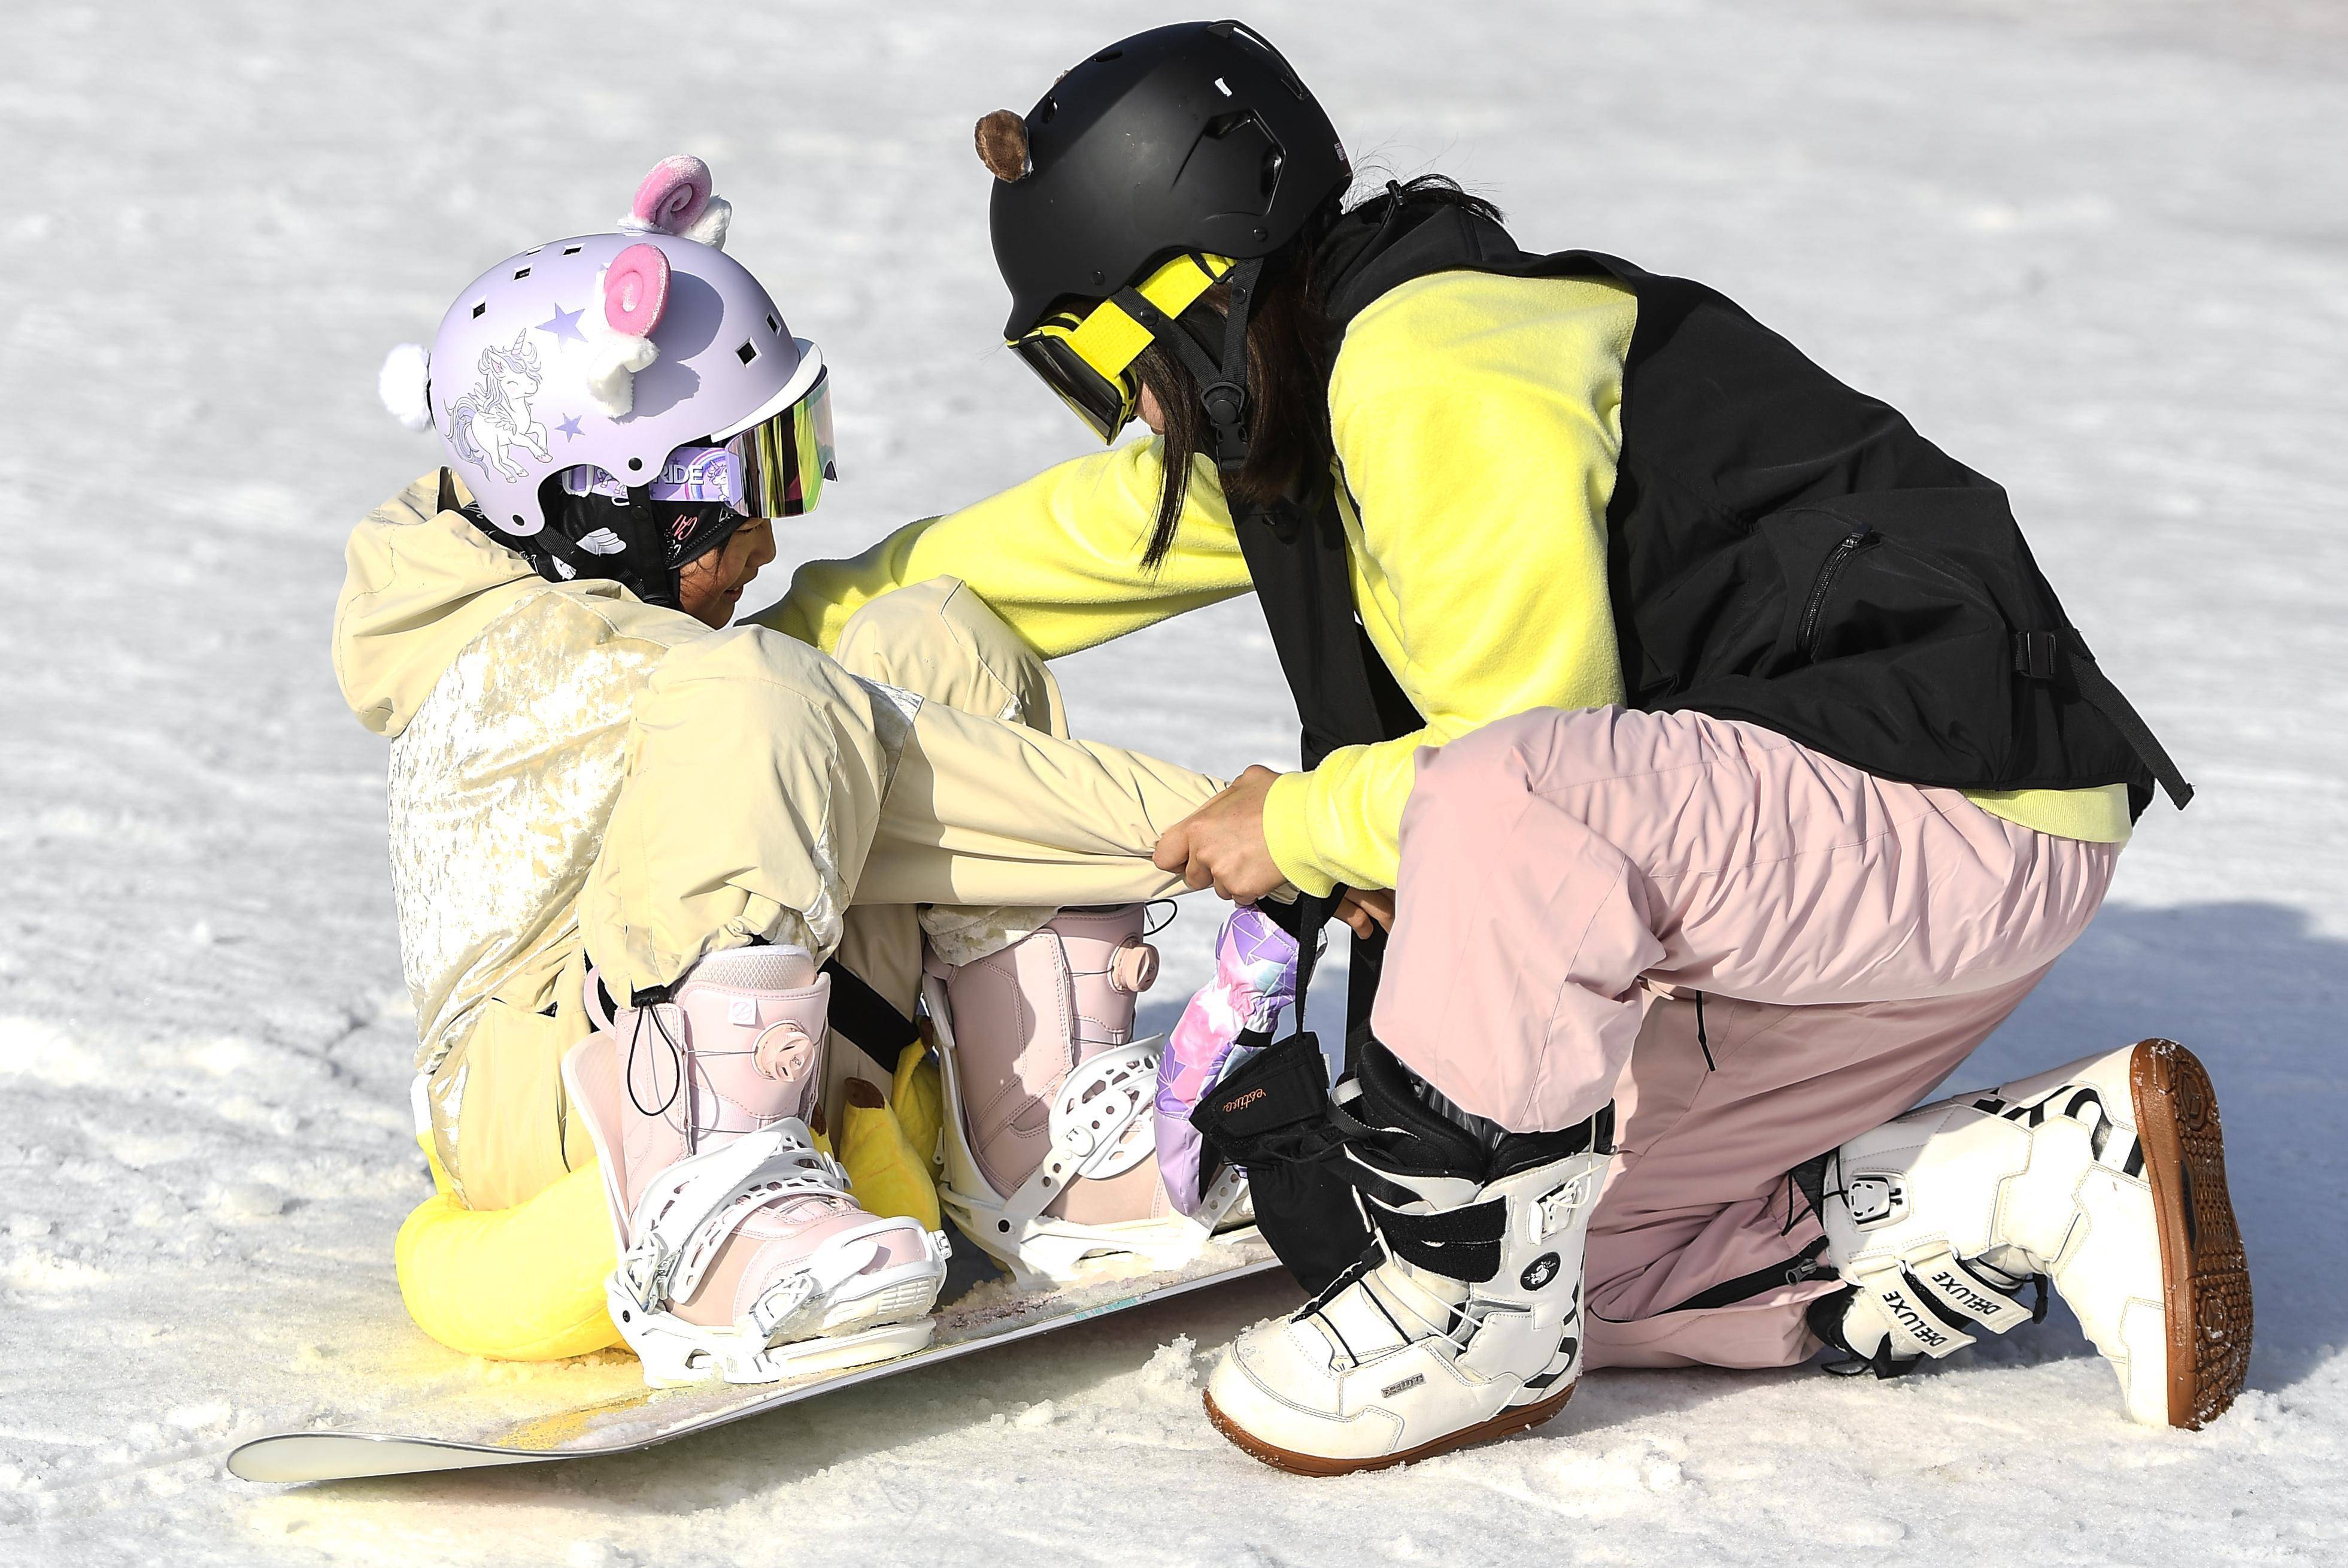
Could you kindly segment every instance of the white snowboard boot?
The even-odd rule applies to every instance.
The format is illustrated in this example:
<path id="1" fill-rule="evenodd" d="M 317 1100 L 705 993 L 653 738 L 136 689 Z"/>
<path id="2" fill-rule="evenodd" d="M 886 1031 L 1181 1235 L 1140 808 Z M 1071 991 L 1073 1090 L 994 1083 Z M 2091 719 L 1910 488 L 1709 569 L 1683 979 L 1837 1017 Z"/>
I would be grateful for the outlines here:
<path id="1" fill-rule="evenodd" d="M 1132 1038 L 1138 997 L 1157 978 L 1158 953 L 1144 941 L 1142 905 L 1064 910 L 1035 933 L 982 960 L 950 967 L 931 956 L 923 1000 L 939 1047 L 945 1096 L 941 1203 L 967 1236 L 1031 1289 L 1070 1279 L 1086 1258 L 1118 1253 L 1138 1255 L 1155 1268 L 1173 1268 L 1197 1256 L 1244 1187 L 1236 1171 L 1211 1190 L 1196 1216 L 1183 1214 L 1168 1194 L 1155 1158 L 1154 1109 L 1160 1040 Z"/>
<path id="2" fill-rule="evenodd" d="M 585 1114 L 602 1170 L 621 1261 L 607 1284 L 610 1315 L 655 1387 L 707 1379 L 752 1384 L 884 1360 L 927 1345 L 933 1326 L 928 1315 L 945 1276 L 945 1239 L 909 1219 L 870 1217 L 854 1203 L 843 1170 L 816 1145 L 809 1128 L 821 1082 L 830 984 L 802 948 L 762 945 L 715 953 L 696 963 L 667 996 L 609 1013 L 605 1027 L 567 1053 L 562 1070 L 568 1093 Z M 598 978 L 589 976 L 589 1013 L 603 1018 Z"/>
<path id="3" fill-rule="evenodd" d="M 1416 1081 L 1373 1042 L 1354 1078 L 1338 1087 L 1333 1118 L 1346 1134 L 1345 1156 L 1376 1238 L 1371 1253 L 1291 1316 L 1255 1325 L 1231 1344 L 1210 1378 L 1204 1403 L 1214 1426 L 1255 1459 L 1297 1474 L 1334 1475 L 1406 1463 L 1545 1422 L 1568 1402 L 1581 1368 L 1581 1294 L 1585 1230 L 1612 1155 L 1612 1109 L 1563 1133 L 1474 1133 L 1429 1108 Z"/>
<path id="4" fill-rule="evenodd" d="M 2208 1074 L 2190 1052 L 2168 1040 L 2149 1040 L 2013 1083 L 1928 1104 L 1844 1145 L 1827 1160 L 1821 1211 L 1831 1260 L 1853 1293 L 1825 1297 L 1812 1314 L 1813 1331 L 1857 1359 L 1848 1369 L 1889 1376 L 2042 1315 L 2046 1280 L 2077 1315 L 2089 1338 L 2116 1368 L 2132 1419 L 2197 1429 L 2223 1411 L 2243 1386 L 2251 1342 L 2251 1295 L 2245 1258 L 2227 1191 L 2218 1109 Z M 2036 1311 L 2017 1298 L 2034 1278 L 2040 1294 Z"/>

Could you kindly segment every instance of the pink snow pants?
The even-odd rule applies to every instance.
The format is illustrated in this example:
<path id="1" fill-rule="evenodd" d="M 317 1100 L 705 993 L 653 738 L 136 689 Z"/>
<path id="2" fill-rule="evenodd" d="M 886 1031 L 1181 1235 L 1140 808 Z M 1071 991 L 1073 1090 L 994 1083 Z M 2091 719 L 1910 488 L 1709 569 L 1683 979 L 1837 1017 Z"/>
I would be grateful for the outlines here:
<path id="1" fill-rule="evenodd" d="M 1601 709 L 1528 712 L 1419 755 L 1417 780 L 1403 820 L 1397 913 L 1373 1022 L 1378 1039 L 1460 1107 L 1517 1130 L 1566 1128 L 1615 1100 L 1619 1154 L 1591 1222 L 1586 1263 L 1589 1365 L 1769 1367 L 1795 1364 L 1816 1352 L 1802 1308 L 1838 1282 L 1815 1258 L 1823 1233 L 1787 1171 L 1911 1108 L 2007 1016 L 2100 906 L 2120 846 L 2056 839 L 1991 815 L 1956 791 L 1886 782 L 1759 727 L 1694 714 Z"/>

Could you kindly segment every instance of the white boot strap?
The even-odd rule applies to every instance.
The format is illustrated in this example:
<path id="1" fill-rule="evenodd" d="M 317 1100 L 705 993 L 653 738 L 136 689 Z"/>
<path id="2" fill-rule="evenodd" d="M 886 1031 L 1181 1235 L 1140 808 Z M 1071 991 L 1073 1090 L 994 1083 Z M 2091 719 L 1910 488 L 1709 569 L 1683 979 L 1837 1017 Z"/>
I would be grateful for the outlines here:
<path id="1" fill-rule="evenodd" d="M 1911 1281 L 1899 1256 L 1887 1255 L 1864 1266 L 1856 1265 L 1849 1272 L 1858 1276 L 1854 1283 L 1869 1297 L 1883 1325 L 1894 1360 L 1909 1360 L 1920 1357 L 1944 1357 L 1974 1342 L 1972 1337 L 1945 1321 L 1936 1301 L 1927 1305 L 1921 1285 Z"/>
<path id="2" fill-rule="evenodd" d="M 1005 1234 L 1015 1234 L 1056 1200 L 1074 1179 L 1106 1179 L 1135 1168 L 1154 1153 L 1154 1138 L 1128 1140 L 1126 1134 L 1137 1122 L 1149 1126 L 1143 1113 L 1150 1108 L 1155 1088 L 1160 1036 L 1105 1050 L 1073 1069 L 1053 1098 L 1049 1119 L 1050 1145 L 1045 1158 L 994 1216 Z"/>
<path id="3" fill-rule="evenodd" d="M 1857 1276 L 1855 1283 L 1872 1297 L 1900 1355 L 1943 1357 L 1976 1339 L 1956 1325 L 1967 1322 L 1986 1332 L 2003 1334 L 2039 1315 L 2013 1293 L 1957 1259 L 1945 1239 L 1902 1254 L 1885 1253 L 1855 1264 L 1849 1273 Z"/>
<path id="4" fill-rule="evenodd" d="M 2033 1321 L 2037 1314 L 2020 1301 L 2013 1293 L 1984 1276 L 1955 1256 L 1944 1243 L 1935 1253 L 1912 1257 L 1908 1267 L 1915 1282 L 1954 1313 L 1963 1315 L 1989 1332 L 2003 1334 L 2024 1323 Z"/>
<path id="5" fill-rule="evenodd" d="M 639 1202 L 631 1227 L 635 1239 L 621 1264 L 620 1275 L 641 1305 L 652 1311 L 664 1300 L 689 1297 L 721 1245 L 748 1212 L 791 1192 L 844 1198 L 849 1185 L 839 1166 L 815 1148 L 802 1123 L 788 1118 L 757 1132 L 742 1134 L 722 1149 L 684 1159 L 664 1171 Z"/>

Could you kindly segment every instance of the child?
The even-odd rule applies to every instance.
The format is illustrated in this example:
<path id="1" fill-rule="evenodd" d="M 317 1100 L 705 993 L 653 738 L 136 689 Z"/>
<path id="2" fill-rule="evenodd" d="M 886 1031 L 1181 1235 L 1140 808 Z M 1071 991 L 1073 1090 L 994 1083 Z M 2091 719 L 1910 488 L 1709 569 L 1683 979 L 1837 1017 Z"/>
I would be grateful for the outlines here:
<path id="1" fill-rule="evenodd" d="M 835 471 L 825 363 L 722 243 L 729 213 L 698 160 L 668 159 L 645 181 L 620 232 L 550 242 L 497 264 L 456 298 L 429 356 L 411 345 L 386 361 L 381 390 L 410 428 L 437 428 L 449 463 L 390 500 L 354 532 L 335 635 L 336 674 L 361 721 L 391 738 L 390 845 L 405 967 L 418 1015 L 417 1124 L 438 1191 L 402 1229 L 402 1292 L 420 1326 L 458 1350 L 525 1359 L 578 1354 L 626 1339 L 655 1384 L 712 1376 L 749 1382 L 895 1356 L 926 1342 L 944 1259 L 922 1125 L 909 1135 L 864 1071 L 829 1048 L 835 983 L 893 1015 L 911 1012 L 927 925 L 932 965 L 947 975 L 1056 934 L 1057 903 L 1127 905 L 1179 886 L 1148 859 L 1159 833 L 1216 792 L 1219 780 L 1066 736 L 1056 687 L 1030 652 L 951 579 L 921 584 L 869 607 L 834 660 L 776 632 L 725 626 L 743 587 L 774 554 L 771 522 L 812 509 Z M 847 943 L 855 973 L 827 963 Z"/>

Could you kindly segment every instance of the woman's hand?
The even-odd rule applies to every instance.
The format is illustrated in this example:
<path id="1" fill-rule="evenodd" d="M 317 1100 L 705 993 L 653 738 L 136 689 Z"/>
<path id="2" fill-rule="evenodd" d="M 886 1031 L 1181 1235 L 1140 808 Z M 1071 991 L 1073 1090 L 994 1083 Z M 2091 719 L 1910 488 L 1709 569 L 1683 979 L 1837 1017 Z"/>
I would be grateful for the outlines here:
<path id="1" fill-rule="evenodd" d="M 1235 903 L 1251 903 L 1286 885 L 1286 878 L 1272 859 L 1263 828 L 1264 803 L 1278 773 L 1260 766 L 1252 766 L 1202 807 L 1168 830 L 1157 843 L 1152 861 L 1161 870 L 1182 874 L 1188 885 L 1195 889 L 1211 886 L 1220 895 Z"/>

